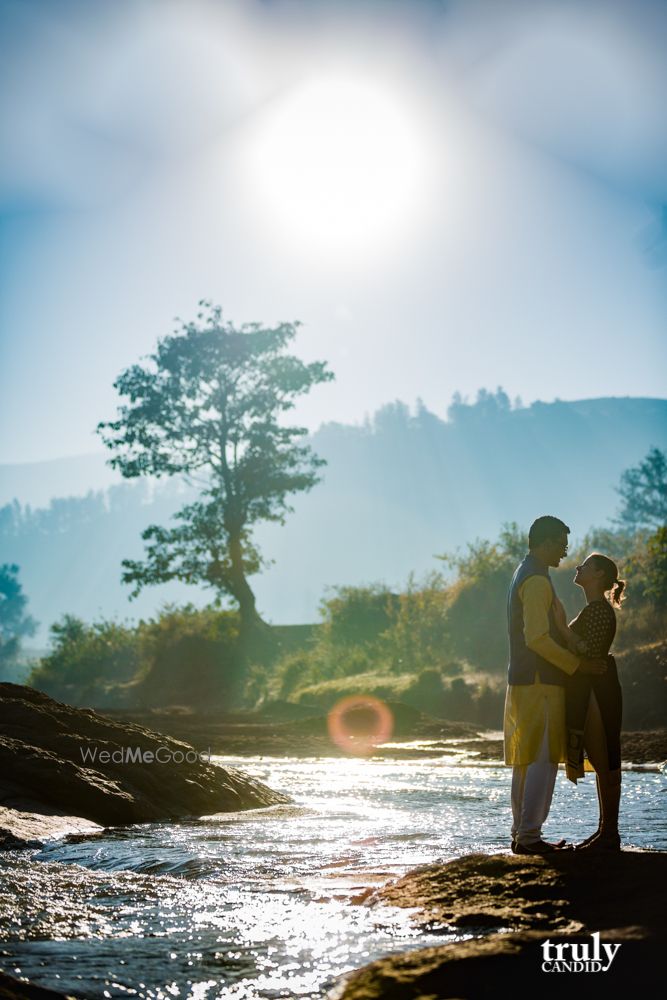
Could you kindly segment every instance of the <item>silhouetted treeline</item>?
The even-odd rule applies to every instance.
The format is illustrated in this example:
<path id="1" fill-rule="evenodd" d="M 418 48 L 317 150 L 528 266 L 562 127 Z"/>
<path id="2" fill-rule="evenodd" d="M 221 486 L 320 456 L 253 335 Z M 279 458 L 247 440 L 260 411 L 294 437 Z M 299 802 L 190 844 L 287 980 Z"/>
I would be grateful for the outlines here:
<path id="1" fill-rule="evenodd" d="M 444 420 L 420 405 L 413 411 L 400 402 L 384 407 L 362 426 L 326 424 L 312 438 L 313 447 L 327 462 L 324 481 L 313 493 L 295 500 L 295 513 L 284 526 L 262 526 L 255 535 L 263 555 L 277 562 L 252 579 L 260 612 L 272 622 L 314 622 L 320 597 L 328 586 L 353 586 L 380 579 L 396 592 L 412 571 L 420 578 L 435 569 L 434 555 L 463 545 L 472 538 L 495 538 L 503 522 L 529 523 L 540 513 L 554 513 L 571 525 L 574 538 L 581 538 L 591 525 L 603 523 L 619 509 L 617 487 L 622 472 L 639 461 L 652 446 L 667 449 L 667 400 L 621 398 L 513 406 L 502 390 L 492 393 L 482 391 L 473 403 L 455 397 Z M 142 557 L 141 531 L 150 523 L 166 524 L 186 495 L 161 482 L 154 487 L 125 484 L 78 499 L 54 500 L 48 508 L 35 510 L 12 503 L 0 509 L 0 559 L 21 565 L 22 580 L 35 618 L 46 624 L 69 612 L 88 620 L 99 617 L 153 616 L 164 601 L 205 603 L 204 593 L 177 583 L 148 589 L 132 604 L 121 584 L 121 559 Z"/>

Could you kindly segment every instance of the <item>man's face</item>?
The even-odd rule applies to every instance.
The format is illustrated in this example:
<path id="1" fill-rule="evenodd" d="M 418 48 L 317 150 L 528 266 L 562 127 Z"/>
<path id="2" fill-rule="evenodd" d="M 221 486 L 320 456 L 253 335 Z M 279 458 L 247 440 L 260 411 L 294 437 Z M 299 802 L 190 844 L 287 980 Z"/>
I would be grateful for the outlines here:
<path id="1" fill-rule="evenodd" d="M 554 567 L 558 567 L 561 560 L 567 555 L 568 545 L 568 532 L 561 532 L 552 539 L 545 543 L 544 549 L 547 565 Z"/>

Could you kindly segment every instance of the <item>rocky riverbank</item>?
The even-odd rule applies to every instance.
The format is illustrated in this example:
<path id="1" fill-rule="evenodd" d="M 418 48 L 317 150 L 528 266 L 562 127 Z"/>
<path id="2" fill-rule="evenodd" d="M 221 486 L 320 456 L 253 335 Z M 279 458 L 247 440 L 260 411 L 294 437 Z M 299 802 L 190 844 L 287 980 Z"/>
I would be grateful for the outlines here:
<path id="1" fill-rule="evenodd" d="M 4 973 L 0 971 L 0 1000 L 76 1000 L 68 995 L 40 987 Z"/>
<path id="2" fill-rule="evenodd" d="M 68 833 L 92 833 L 101 826 L 177 819 L 181 817 L 256 808 L 290 802 L 290 798 L 233 768 L 223 769 L 212 764 L 189 744 L 156 731 L 60 703 L 31 688 L 5 683 L 0 685 L 0 846 L 13 847 Z"/>
<path id="3" fill-rule="evenodd" d="M 579 855 L 565 850 L 546 857 L 518 857 L 511 855 L 470 855 L 445 864 L 426 865 L 367 895 L 365 902 L 371 906 L 380 904 L 415 908 L 413 921 L 424 933 L 424 945 L 431 929 L 473 934 L 473 939 L 413 951 L 381 959 L 347 976 L 330 994 L 331 1000 L 403 1000 L 409 998 L 453 998 L 479 1000 L 508 994 L 524 996 L 618 996 L 620 989 L 640 989 L 659 980 L 667 919 L 661 887 L 667 878 L 667 853 L 627 849 L 619 853 Z M 598 932 L 603 943 L 620 945 L 607 972 L 555 969 L 555 944 L 565 945 L 561 953 L 564 962 L 572 958 L 571 943 L 587 944 L 589 956 L 593 956 Z M 606 965 L 606 952 L 601 944 L 597 947 Z M 542 945 L 552 942 L 546 952 Z"/>
<path id="4" fill-rule="evenodd" d="M 348 751 L 331 739 L 327 717 L 321 710 L 286 704 L 259 712 L 207 715 L 185 711 L 173 712 L 112 713 L 113 717 L 136 724 L 147 725 L 202 748 L 210 748 L 215 755 L 313 757 L 348 756 Z M 393 723 L 388 745 L 375 747 L 373 756 L 404 757 L 442 755 L 443 747 L 452 752 L 458 741 L 467 740 L 485 742 L 474 725 L 433 718 L 407 705 L 397 702 L 386 702 Z M 374 723 L 373 713 L 360 708 L 357 712 L 349 712 L 347 718 L 351 732 L 363 733 L 365 724 L 372 727 Z M 405 743 L 414 741 L 426 741 L 424 745 L 396 747 L 395 743 Z"/>
<path id="5" fill-rule="evenodd" d="M 346 751 L 330 738 L 326 716 L 317 710 L 286 703 L 263 712 L 209 715 L 187 711 L 177 712 L 160 711 L 136 713 L 110 712 L 111 717 L 157 730 L 218 755 L 316 757 L 346 756 Z M 388 702 L 394 724 L 389 742 L 372 750 L 375 757 L 408 758 L 440 756 L 444 753 L 461 755 L 485 761 L 503 761 L 503 743 L 498 734 L 481 731 L 471 724 L 437 719 L 404 704 Z M 667 762 L 667 729 L 650 731 L 623 732 L 622 737 L 622 756 L 624 761 L 639 765 Z"/>

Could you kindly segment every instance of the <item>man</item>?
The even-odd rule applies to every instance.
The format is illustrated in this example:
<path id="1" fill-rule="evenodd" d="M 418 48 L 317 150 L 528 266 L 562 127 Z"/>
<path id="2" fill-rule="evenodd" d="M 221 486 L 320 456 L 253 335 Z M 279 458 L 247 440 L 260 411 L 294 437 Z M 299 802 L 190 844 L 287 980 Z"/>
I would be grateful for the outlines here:
<path id="1" fill-rule="evenodd" d="M 567 552 L 569 527 L 556 517 L 544 516 L 533 522 L 529 534 L 529 552 L 514 574 L 508 594 L 508 623 L 510 651 L 504 725 L 505 764 L 513 766 L 512 787 L 512 850 L 519 854 L 545 854 L 562 846 L 564 842 L 552 844 L 542 840 L 542 826 L 548 816 L 559 761 L 566 760 L 566 739 L 564 686 L 568 676 L 579 670 L 585 673 L 602 674 L 607 662 L 579 657 L 565 647 L 554 618 L 554 604 L 557 600 L 549 574 L 549 566 L 557 567 Z"/>

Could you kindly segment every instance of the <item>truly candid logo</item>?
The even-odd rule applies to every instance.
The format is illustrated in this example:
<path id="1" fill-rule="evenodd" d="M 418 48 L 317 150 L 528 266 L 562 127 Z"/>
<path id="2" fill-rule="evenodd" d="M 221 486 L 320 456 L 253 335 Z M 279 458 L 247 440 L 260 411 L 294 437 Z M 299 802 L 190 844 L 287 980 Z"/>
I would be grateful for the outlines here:
<path id="1" fill-rule="evenodd" d="M 559 943 L 552 943 L 549 939 L 541 944 L 543 959 L 541 969 L 545 972 L 608 972 L 620 947 L 620 943 L 615 944 L 601 943 L 600 938 L 600 932 L 594 932 L 592 936 L 592 944 L 575 942 Z"/>
<path id="2" fill-rule="evenodd" d="M 147 750 L 139 746 L 131 747 L 119 747 L 112 751 L 105 749 L 100 750 L 96 745 L 80 746 L 80 752 L 84 764 L 133 763 L 149 764 L 156 763 L 170 763 L 174 764 L 189 763 L 211 763 L 211 750 L 199 752 L 193 749 L 188 751 L 182 751 L 159 745 L 156 750 Z"/>

